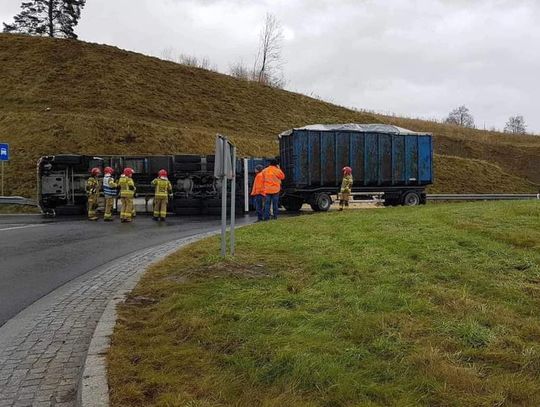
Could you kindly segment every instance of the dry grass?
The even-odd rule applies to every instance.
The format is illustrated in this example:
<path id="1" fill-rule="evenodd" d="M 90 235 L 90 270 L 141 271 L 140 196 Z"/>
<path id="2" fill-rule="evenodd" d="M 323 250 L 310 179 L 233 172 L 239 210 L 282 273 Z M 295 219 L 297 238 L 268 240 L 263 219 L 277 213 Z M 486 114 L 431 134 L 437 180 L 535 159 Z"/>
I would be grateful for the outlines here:
<path id="1" fill-rule="evenodd" d="M 35 182 L 33 170 L 36 159 L 43 154 L 70 153 L 106 154 L 165 154 L 171 152 L 211 153 L 215 132 L 222 132 L 236 142 L 242 154 L 256 156 L 276 155 L 277 151 L 276 135 L 289 128 L 314 123 L 359 122 L 383 122 L 435 133 L 435 151 L 440 154 L 480 159 L 499 165 L 504 172 L 540 183 L 540 166 L 536 165 L 540 156 L 540 138 L 503 135 L 415 120 L 394 118 L 353 111 L 301 95 L 235 79 L 226 75 L 164 61 L 111 47 L 73 41 L 0 34 L 0 131 L 3 140 L 11 143 L 13 160 L 7 167 L 8 193 L 31 195 Z M 439 166 L 441 178 L 449 179 L 444 166 Z M 446 184 L 440 181 L 438 188 L 445 189 Z M 467 176 L 469 180 L 476 178 L 474 173 Z"/>
<path id="2" fill-rule="evenodd" d="M 527 181 L 526 179 L 510 174 L 504 171 L 497 165 L 485 161 L 474 159 L 465 159 L 460 157 L 450 156 L 435 155 L 434 165 L 435 179 L 435 183 L 427 189 L 429 193 L 496 193 L 500 192 L 513 193 L 521 193 L 525 192 L 536 193 L 539 191 L 539 186 Z"/>

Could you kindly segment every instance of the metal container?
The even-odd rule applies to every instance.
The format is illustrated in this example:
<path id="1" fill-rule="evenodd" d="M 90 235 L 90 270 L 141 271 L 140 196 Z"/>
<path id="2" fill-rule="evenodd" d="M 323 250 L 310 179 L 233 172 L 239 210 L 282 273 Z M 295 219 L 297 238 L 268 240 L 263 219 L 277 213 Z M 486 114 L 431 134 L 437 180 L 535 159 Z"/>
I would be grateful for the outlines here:
<path id="1" fill-rule="evenodd" d="M 426 186 L 433 182 L 433 147 L 431 134 L 414 132 L 389 125 L 346 125 L 330 126 L 316 125 L 292 130 L 284 133 L 280 136 L 280 150 L 281 166 L 287 176 L 283 186 L 295 188 L 326 187 L 338 187 L 342 178 L 342 167 L 348 166 L 352 167 L 355 187 L 390 186 Z"/>

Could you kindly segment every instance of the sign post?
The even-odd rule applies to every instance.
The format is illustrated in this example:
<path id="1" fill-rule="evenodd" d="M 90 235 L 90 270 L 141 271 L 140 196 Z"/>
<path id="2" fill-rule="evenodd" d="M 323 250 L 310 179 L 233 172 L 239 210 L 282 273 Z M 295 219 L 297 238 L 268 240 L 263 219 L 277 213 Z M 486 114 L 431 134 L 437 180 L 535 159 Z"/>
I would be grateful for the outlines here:
<path id="1" fill-rule="evenodd" d="M 227 204 L 228 180 L 233 180 L 232 189 L 234 190 L 235 186 L 234 185 L 235 166 L 233 162 L 232 156 L 235 155 L 235 147 L 229 142 L 227 138 L 218 134 L 216 138 L 215 159 L 214 177 L 221 180 L 221 194 L 222 202 L 221 225 L 221 254 L 224 258 L 227 252 L 226 245 Z M 234 222 L 233 215 L 231 215 L 231 253 L 234 254 Z M 232 193 L 232 200 L 234 205 L 234 193 Z"/>
<path id="2" fill-rule="evenodd" d="M 9 144 L 5 143 L 0 143 L 0 152 L 1 174 L 1 196 L 4 196 L 4 163 L 9 160 Z"/>
<path id="3" fill-rule="evenodd" d="M 231 224 L 230 229 L 231 227 L 230 236 L 230 250 L 231 256 L 235 256 L 235 226 L 236 204 L 236 146 L 232 146 L 232 171 L 231 194 Z"/>

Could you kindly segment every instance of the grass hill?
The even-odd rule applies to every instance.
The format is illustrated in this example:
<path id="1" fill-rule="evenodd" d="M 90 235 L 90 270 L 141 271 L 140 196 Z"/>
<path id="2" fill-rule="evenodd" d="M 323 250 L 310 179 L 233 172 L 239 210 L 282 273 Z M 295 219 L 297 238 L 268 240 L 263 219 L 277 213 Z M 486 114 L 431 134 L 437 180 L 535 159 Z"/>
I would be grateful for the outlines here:
<path id="1" fill-rule="evenodd" d="M 215 134 L 220 131 L 237 143 L 241 154 L 261 156 L 277 154 L 276 135 L 286 129 L 311 123 L 372 122 L 391 123 L 414 130 L 434 132 L 435 138 L 437 184 L 431 190 L 442 192 L 499 192 L 533 191 L 538 188 L 531 183 L 540 183 L 540 137 L 516 136 L 467 129 L 417 120 L 389 117 L 350 110 L 298 94 L 236 79 L 226 75 L 181 65 L 106 46 L 73 41 L 0 34 L 0 140 L 11 143 L 13 159 L 6 168 L 6 193 L 30 195 L 35 187 L 35 162 L 40 155 L 64 153 L 99 154 L 163 154 L 173 152 L 211 153 Z"/>

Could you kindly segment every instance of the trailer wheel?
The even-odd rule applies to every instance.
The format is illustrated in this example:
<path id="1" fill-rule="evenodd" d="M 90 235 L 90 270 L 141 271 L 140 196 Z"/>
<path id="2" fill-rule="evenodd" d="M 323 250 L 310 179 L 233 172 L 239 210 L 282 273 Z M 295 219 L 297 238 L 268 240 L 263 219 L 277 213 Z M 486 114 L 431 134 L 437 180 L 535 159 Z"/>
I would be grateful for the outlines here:
<path id="1" fill-rule="evenodd" d="M 419 205 L 421 200 L 420 195 L 416 192 L 409 192 L 404 195 L 403 201 L 403 205 L 408 206 L 415 206 Z"/>
<path id="2" fill-rule="evenodd" d="M 311 208 L 315 211 L 317 212 L 322 211 L 320 212 L 325 212 L 329 210 L 332 204 L 332 200 L 330 196 L 326 193 L 319 193 L 314 196 L 312 203 L 310 203 Z"/>
<path id="3" fill-rule="evenodd" d="M 290 212 L 299 212 L 302 207 L 304 202 L 303 199 L 297 198 L 287 198 L 283 199 L 282 204 L 285 209 Z"/>

